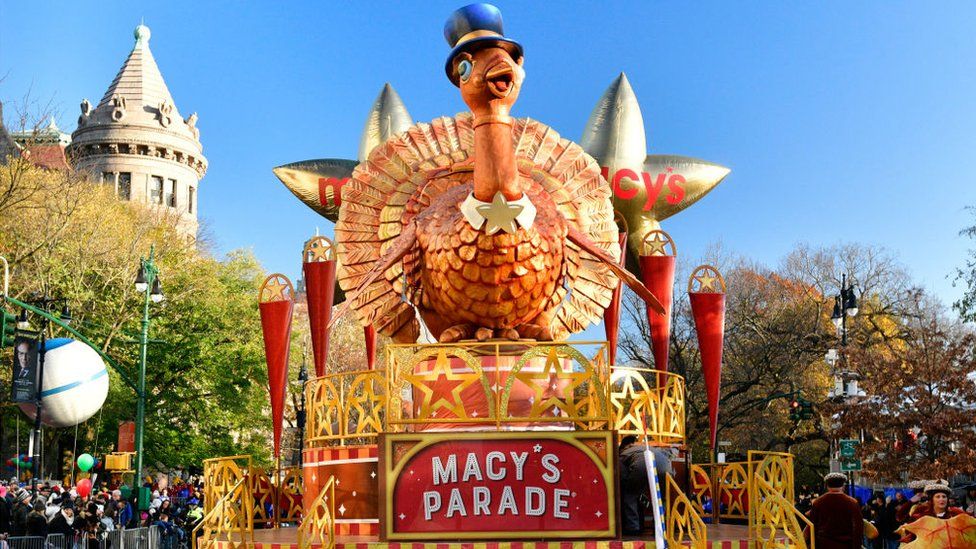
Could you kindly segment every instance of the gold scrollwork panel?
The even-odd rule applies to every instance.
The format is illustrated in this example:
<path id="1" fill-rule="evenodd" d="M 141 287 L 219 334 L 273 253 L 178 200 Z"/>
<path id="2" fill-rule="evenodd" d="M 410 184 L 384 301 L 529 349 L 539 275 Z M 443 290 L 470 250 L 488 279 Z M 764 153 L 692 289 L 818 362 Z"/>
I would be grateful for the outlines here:
<path id="1" fill-rule="evenodd" d="M 614 419 L 614 426 L 620 435 L 633 434 L 642 437 L 646 434 L 649 440 L 662 443 L 679 443 L 685 440 L 685 398 L 684 381 L 682 377 L 668 372 L 635 368 L 614 367 L 611 376 L 611 389 L 610 396 Z"/>
<path id="2" fill-rule="evenodd" d="M 309 381 L 305 388 L 306 408 L 309 412 L 306 427 L 306 442 L 311 446 L 354 444 L 363 443 L 378 436 L 385 429 L 387 402 L 385 372 L 381 370 L 366 370 L 326 375 Z"/>
<path id="3" fill-rule="evenodd" d="M 680 489 L 671 475 L 667 475 L 666 501 L 669 501 L 665 533 L 669 546 L 676 547 L 681 547 L 687 537 L 691 549 L 706 549 L 708 543 L 705 524 L 690 500 Z"/>
<path id="4" fill-rule="evenodd" d="M 299 549 L 310 549 L 313 545 L 317 545 L 322 549 L 333 549 L 335 545 L 335 496 L 334 491 L 336 478 L 331 475 L 322 490 L 313 502 L 300 523 L 298 530 Z"/>

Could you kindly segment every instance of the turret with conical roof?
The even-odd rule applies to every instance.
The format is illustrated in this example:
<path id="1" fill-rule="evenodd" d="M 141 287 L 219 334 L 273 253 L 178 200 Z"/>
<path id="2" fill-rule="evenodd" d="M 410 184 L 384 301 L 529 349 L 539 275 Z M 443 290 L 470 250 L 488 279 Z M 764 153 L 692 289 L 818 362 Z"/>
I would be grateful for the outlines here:
<path id="1" fill-rule="evenodd" d="M 134 31 L 135 45 L 100 101 L 94 108 L 87 99 L 82 101 L 78 127 L 73 134 L 69 151 L 76 169 L 88 171 L 105 183 L 113 185 L 120 198 L 150 205 L 160 211 L 179 215 L 181 232 L 195 236 L 197 229 L 197 192 L 199 181 L 206 174 L 207 162 L 202 153 L 196 112 L 184 119 L 180 114 L 161 74 L 149 46 L 151 31 L 141 23 Z"/>

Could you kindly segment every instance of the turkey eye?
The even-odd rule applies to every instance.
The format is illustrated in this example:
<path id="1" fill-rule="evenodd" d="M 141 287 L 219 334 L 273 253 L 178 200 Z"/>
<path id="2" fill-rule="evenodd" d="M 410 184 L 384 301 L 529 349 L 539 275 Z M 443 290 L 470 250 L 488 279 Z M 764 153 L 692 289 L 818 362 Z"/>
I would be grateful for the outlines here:
<path id="1" fill-rule="evenodd" d="M 468 60 L 462 60 L 458 65 L 457 69 L 461 80 L 465 82 L 470 78 L 472 71 L 472 63 Z"/>

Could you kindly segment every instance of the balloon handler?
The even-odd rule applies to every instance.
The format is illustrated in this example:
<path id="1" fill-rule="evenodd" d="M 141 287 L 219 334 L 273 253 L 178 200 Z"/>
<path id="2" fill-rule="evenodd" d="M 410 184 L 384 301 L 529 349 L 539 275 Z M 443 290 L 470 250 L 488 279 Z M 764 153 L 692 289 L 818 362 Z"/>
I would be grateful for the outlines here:
<path id="1" fill-rule="evenodd" d="M 621 441 L 619 455 L 621 516 L 623 536 L 638 536 L 643 528 L 645 502 L 651 501 L 651 497 L 644 454 L 644 449 L 649 448 L 654 456 L 654 463 L 657 470 L 659 486 L 666 481 L 666 475 L 673 474 L 668 449 L 638 443 L 635 435 L 626 435 Z"/>

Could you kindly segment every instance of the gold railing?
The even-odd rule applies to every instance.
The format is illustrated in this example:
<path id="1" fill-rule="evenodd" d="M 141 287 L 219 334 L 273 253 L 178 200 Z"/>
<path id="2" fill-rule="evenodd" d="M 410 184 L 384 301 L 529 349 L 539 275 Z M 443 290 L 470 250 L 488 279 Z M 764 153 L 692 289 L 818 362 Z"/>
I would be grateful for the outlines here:
<path id="1" fill-rule="evenodd" d="M 210 508 L 192 534 L 193 549 L 211 549 L 216 546 L 216 541 L 223 541 L 233 548 L 245 548 L 253 545 L 253 498 L 249 496 L 250 484 L 248 477 L 244 475 L 219 498 Z M 202 529 L 202 534 L 198 534 Z"/>
<path id="2" fill-rule="evenodd" d="M 748 456 L 749 532 L 755 548 L 798 547 L 804 549 L 808 546 L 804 540 L 802 524 L 811 524 L 793 505 L 795 499 L 793 457 L 790 453 L 749 451 Z"/>
<path id="3" fill-rule="evenodd" d="M 691 466 L 691 498 L 693 503 L 702 514 L 712 516 L 704 511 L 703 504 L 706 494 L 712 501 L 712 506 L 718 505 L 719 519 L 727 519 L 740 520 L 748 518 L 749 496 L 748 463 L 744 462 L 697 464 Z M 716 482 L 718 495 L 713 494 Z"/>
<path id="4" fill-rule="evenodd" d="M 221 500 L 226 494 L 233 492 L 241 479 L 247 479 L 249 472 L 253 469 L 251 455 L 235 455 L 204 460 L 204 512 L 209 513 L 214 507 L 217 501 Z M 250 482 L 245 491 L 249 498 L 253 498 L 251 487 Z"/>
<path id="5" fill-rule="evenodd" d="M 334 492 L 335 484 L 335 477 L 331 475 L 322 490 L 313 502 L 298 527 L 298 539 L 299 549 L 308 549 L 313 545 L 319 545 L 321 549 L 333 549 L 335 545 L 335 521 L 334 514 L 335 496 Z"/>
<path id="6" fill-rule="evenodd" d="M 284 470 L 284 476 L 281 480 L 278 486 L 279 490 L 279 498 L 278 506 L 279 514 L 278 519 L 279 523 L 297 523 L 302 519 L 303 513 L 302 509 L 304 488 L 303 479 L 303 473 L 300 467 L 291 467 Z"/>
<path id="7" fill-rule="evenodd" d="M 205 517 L 194 531 L 202 529 L 204 537 L 201 541 L 203 549 L 211 548 L 214 541 L 225 541 L 236 547 L 244 547 L 253 542 L 253 533 L 256 522 L 266 527 L 277 526 L 284 522 L 298 522 L 302 515 L 302 472 L 298 467 L 285 469 L 283 477 L 278 485 L 261 469 L 255 468 L 250 455 L 238 455 L 204 460 L 204 483 Z"/>
<path id="8" fill-rule="evenodd" d="M 686 495 L 682 491 L 669 473 L 666 482 L 666 499 L 668 506 L 665 535 L 669 546 L 674 547 L 681 547 L 686 537 L 692 549 L 705 549 L 707 545 L 707 534 L 705 524 Z"/>
<path id="9" fill-rule="evenodd" d="M 306 444 L 310 446 L 372 442 L 384 428 L 387 403 L 387 384 L 385 369 L 336 373 L 318 377 L 307 382 L 305 392 L 306 408 L 309 412 L 306 427 Z"/>
<path id="10" fill-rule="evenodd" d="M 292 467 L 282 470 L 283 476 L 279 477 L 277 472 L 271 471 L 276 480 L 261 470 L 257 470 L 253 473 L 252 486 L 254 500 L 254 516 L 255 522 L 266 527 L 278 526 L 282 523 L 298 522 L 302 515 L 302 473 L 300 468 Z"/>
<path id="11" fill-rule="evenodd" d="M 497 429 L 537 426 L 565 429 L 616 429 L 620 435 L 637 434 L 658 443 L 680 443 L 684 441 L 685 386 L 682 376 L 652 370 L 628 368 L 612 368 L 606 365 L 607 343 L 467 342 L 461 344 L 391 345 L 386 348 L 386 369 L 336 373 L 310 380 L 306 385 L 307 445 L 315 447 L 373 443 L 380 432 L 396 432 L 450 428 Z"/>
<path id="12" fill-rule="evenodd" d="M 394 345 L 387 347 L 387 372 L 390 400 L 388 423 L 392 431 L 408 431 L 417 426 L 427 430 L 440 427 L 477 426 L 500 429 L 519 424 L 560 425 L 567 428 L 606 429 L 611 420 L 610 415 L 606 344 L 525 343 L 473 342 L 460 344 Z M 596 347 L 591 359 L 578 349 L 582 346 Z"/>
<path id="13" fill-rule="evenodd" d="M 651 441 L 665 443 L 682 443 L 685 438 L 685 386 L 683 377 L 673 373 L 640 368 L 622 367 L 613 367 L 611 375 L 611 389 L 610 400 L 613 408 L 614 426 L 619 435 L 633 434 L 642 437 L 645 433 Z"/>
<path id="14" fill-rule="evenodd" d="M 761 477 L 756 477 L 755 481 L 758 503 L 756 509 L 756 523 L 755 528 L 750 527 L 751 537 L 755 548 L 760 549 L 772 548 L 779 549 L 805 549 L 815 547 L 815 533 L 811 521 L 796 509 L 791 500 L 787 500 L 774 486 Z M 807 527 L 809 539 L 805 538 L 803 527 Z"/>

